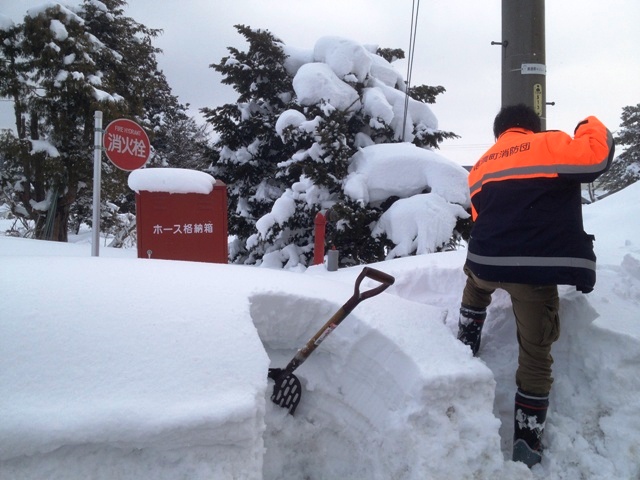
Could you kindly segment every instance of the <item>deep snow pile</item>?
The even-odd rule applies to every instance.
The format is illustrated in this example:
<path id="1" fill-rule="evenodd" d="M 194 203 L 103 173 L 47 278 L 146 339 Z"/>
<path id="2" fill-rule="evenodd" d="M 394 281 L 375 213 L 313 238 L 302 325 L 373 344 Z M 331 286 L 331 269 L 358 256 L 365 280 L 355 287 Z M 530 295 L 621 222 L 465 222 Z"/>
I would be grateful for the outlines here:
<path id="1" fill-rule="evenodd" d="M 153 478 L 262 478 L 262 441 L 266 443 L 264 478 L 300 478 L 301 471 L 322 478 L 415 478 L 424 470 L 443 477 L 456 464 L 460 474 L 477 469 L 487 475 L 501 467 L 497 420 L 492 415 L 494 384 L 490 370 L 470 357 L 444 324 L 445 310 L 385 295 L 364 302 L 299 370 L 306 392 L 295 418 L 267 401 L 267 351 L 279 367 L 283 365 L 351 294 L 352 286 L 310 275 L 246 267 L 132 259 L 62 258 L 12 255 L 2 259 L 2 294 L 6 317 L 2 323 L 1 344 L 3 355 L 0 434 L 1 467 L 8 476 L 41 475 L 54 465 L 61 478 L 133 476 L 155 464 Z M 3 252 L 27 249 L 33 241 L 3 238 Z"/>
<path id="2" fill-rule="evenodd" d="M 640 326 L 636 317 L 640 296 L 640 251 L 637 226 L 627 220 L 638 216 L 639 183 L 584 209 L 588 232 L 596 233 L 600 261 L 597 289 L 586 297 L 565 286 L 561 290 L 562 337 L 554 348 L 556 382 L 551 399 L 544 462 L 532 470 L 503 459 L 509 455 L 516 355 L 514 322 L 507 296 L 497 292 L 478 360 L 454 338 L 456 315 L 463 279 L 464 251 L 397 259 L 373 266 L 396 276 L 396 283 L 385 293 L 362 303 L 298 370 L 305 391 L 295 418 L 269 401 L 268 365 L 282 366 L 351 294 L 358 268 L 329 272 L 318 266 L 299 274 L 261 268 L 133 259 L 132 253 L 105 249 L 104 258 L 89 258 L 89 244 L 68 245 L 0 237 L 0 301 L 2 308 L 0 330 L 0 478 L 287 478 L 418 479 L 473 478 L 636 479 L 640 473 L 636 455 L 640 449 L 639 393 Z M 366 281 L 364 290 L 376 284 Z"/>

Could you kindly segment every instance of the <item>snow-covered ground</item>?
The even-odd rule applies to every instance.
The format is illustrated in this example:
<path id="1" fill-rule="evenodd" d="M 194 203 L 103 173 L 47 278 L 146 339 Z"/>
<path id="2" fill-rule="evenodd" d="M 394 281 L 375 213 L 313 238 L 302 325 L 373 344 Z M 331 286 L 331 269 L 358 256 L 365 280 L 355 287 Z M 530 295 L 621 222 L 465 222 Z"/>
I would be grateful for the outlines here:
<path id="1" fill-rule="evenodd" d="M 479 359 L 455 339 L 457 313 L 463 281 L 464 251 L 399 258 L 371 266 L 395 276 L 397 282 L 384 293 L 361 303 L 296 372 L 305 388 L 295 417 L 268 400 L 273 384 L 266 379 L 269 366 L 281 367 L 353 293 L 353 283 L 361 267 L 330 272 L 318 265 L 302 273 L 262 268 L 134 258 L 135 251 L 102 248 L 101 258 L 90 257 L 90 246 L 82 236 L 70 245 L 0 236 L 0 478 L 13 479 L 179 479 L 514 479 L 636 479 L 640 478 L 640 314 L 639 183 L 585 208 L 586 230 L 595 234 L 599 276 L 595 291 L 585 296 L 568 287 L 561 287 L 562 334 L 553 351 L 555 381 L 547 425 L 545 458 L 533 471 L 510 461 L 516 354 L 515 327 L 508 296 L 498 291 L 491 306 Z M 363 290 L 377 283 L 365 280 Z"/>

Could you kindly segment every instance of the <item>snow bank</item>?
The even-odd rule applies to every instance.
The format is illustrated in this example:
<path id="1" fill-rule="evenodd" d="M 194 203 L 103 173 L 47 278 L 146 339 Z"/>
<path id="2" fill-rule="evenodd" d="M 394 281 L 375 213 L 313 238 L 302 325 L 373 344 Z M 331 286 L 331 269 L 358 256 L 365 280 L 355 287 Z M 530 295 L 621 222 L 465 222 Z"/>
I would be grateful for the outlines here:
<path id="1" fill-rule="evenodd" d="M 422 478 L 424 472 L 431 472 L 434 478 L 464 478 L 465 472 L 474 471 L 482 478 L 488 478 L 503 465 L 499 450 L 498 423 L 492 412 L 494 385 L 491 373 L 452 337 L 444 322 L 447 311 L 384 295 L 361 304 L 298 370 L 304 389 L 304 395 L 294 420 L 275 406 L 267 416 L 268 434 L 266 438 L 265 478 L 294 479 L 309 477 L 328 478 Z M 312 299 L 270 293 L 252 297 L 252 315 L 274 366 L 284 366 L 296 352 L 290 347 L 303 345 L 339 307 L 340 303 L 328 302 L 320 297 Z M 324 292 L 324 299 L 337 299 L 335 288 Z M 377 285 L 366 280 L 362 292 Z M 342 303 L 346 298 L 344 289 L 339 295 Z"/>
<path id="2" fill-rule="evenodd" d="M 583 216 L 586 231 L 595 235 L 596 239 L 594 244 L 599 264 L 619 265 L 625 255 L 630 253 L 640 256 L 640 240 L 637 234 L 637 228 L 631 228 L 630 219 L 637 218 L 639 208 L 638 201 L 640 197 L 640 182 L 637 182 L 605 199 L 583 207 Z"/>
<path id="3" fill-rule="evenodd" d="M 453 338 L 443 321 L 447 311 L 384 294 L 362 303 L 298 371 L 305 390 L 295 418 L 268 401 L 271 388 L 266 376 L 269 364 L 282 367 L 351 294 L 354 285 L 312 275 L 235 266 L 152 260 L 62 257 L 14 256 L 10 252 L 41 242 L 0 238 L 4 245 L 0 287 L 6 319 L 0 323 L 0 347 L 4 364 L 0 370 L 0 426 L 0 472 L 10 478 L 138 478 L 141 471 L 156 478 L 298 478 L 323 472 L 326 478 L 421 478 L 423 471 L 450 472 L 449 462 L 461 472 L 468 470 L 489 473 L 502 466 L 497 419 L 491 414 L 495 384 L 490 371 Z M 314 444 L 333 457 L 327 467 Z M 363 291 L 377 284 L 366 279 Z M 60 474 L 46 473 L 54 466 Z"/>
<path id="4" fill-rule="evenodd" d="M 134 472 L 143 470 L 147 462 L 163 462 L 162 478 L 174 478 L 186 468 L 199 470 L 214 478 L 259 478 L 262 462 L 264 420 L 267 358 L 248 314 L 248 305 L 234 302 L 219 302 L 207 283 L 194 281 L 204 273 L 203 268 L 188 263 L 53 257 L 47 258 L 3 258 L 1 287 L 4 318 L 0 326 L 0 349 L 3 353 L 0 378 L 3 394 L 0 400 L 0 467 L 10 479 L 27 475 L 24 464 L 15 459 L 29 458 L 27 472 L 40 472 L 61 450 L 64 462 L 71 470 L 43 476 L 50 478 L 135 478 Z M 216 291 L 223 297 L 232 295 L 233 285 L 222 280 Z M 63 272 L 83 272 L 60 284 L 53 281 Z M 222 277 L 224 273 L 209 265 L 207 275 Z M 208 449 L 217 452 L 214 456 L 202 454 Z M 100 464 L 91 462 L 100 454 Z"/>

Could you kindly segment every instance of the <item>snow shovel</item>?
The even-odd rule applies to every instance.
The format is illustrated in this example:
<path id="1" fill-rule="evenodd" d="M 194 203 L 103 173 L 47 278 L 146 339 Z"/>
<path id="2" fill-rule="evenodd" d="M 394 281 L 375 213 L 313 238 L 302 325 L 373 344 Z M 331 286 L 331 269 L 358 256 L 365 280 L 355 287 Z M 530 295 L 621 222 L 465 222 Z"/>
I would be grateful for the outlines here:
<path id="1" fill-rule="evenodd" d="M 378 270 L 365 266 L 355 281 L 354 294 L 320 329 L 296 354 L 284 369 L 270 368 L 267 376 L 275 381 L 271 400 L 282 408 L 288 409 L 290 414 L 293 415 L 300 400 L 302 387 L 299 380 L 293 373 L 326 338 L 349 314 L 361 301 L 377 295 L 393 284 L 395 280 L 392 276 Z M 365 276 L 381 284 L 367 291 L 360 292 L 360 285 Z"/>

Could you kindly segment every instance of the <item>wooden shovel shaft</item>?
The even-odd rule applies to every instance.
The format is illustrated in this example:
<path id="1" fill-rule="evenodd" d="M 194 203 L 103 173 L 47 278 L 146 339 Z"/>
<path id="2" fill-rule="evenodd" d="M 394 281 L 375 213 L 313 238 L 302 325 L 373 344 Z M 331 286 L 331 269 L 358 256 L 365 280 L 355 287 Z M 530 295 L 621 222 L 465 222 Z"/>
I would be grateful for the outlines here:
<path id="1" fill-rule="evenodd" d="M 300 349 L 282 372 L 282 378 L 290 374 L 302 364 L 308 357 L 341 322 L 347 315 L 347 314 L 342 306 L 321 329 Z"/>

